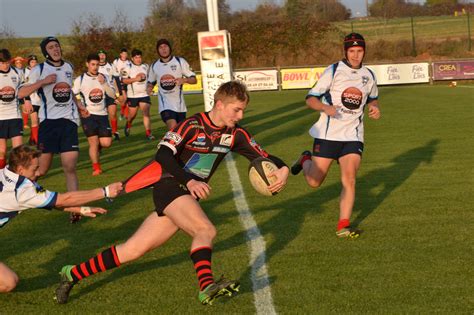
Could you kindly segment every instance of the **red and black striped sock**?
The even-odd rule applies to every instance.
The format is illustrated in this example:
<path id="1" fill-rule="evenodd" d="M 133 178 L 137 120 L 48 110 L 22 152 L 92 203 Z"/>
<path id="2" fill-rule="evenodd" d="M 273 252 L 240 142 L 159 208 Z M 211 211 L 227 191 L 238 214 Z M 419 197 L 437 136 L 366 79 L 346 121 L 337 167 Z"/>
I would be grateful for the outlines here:
<path id="1" fill-rule="evenodd" d="M 199 283 L 200 290 L 202 291 L 208 286 L 214 282 L 212 272 L 211 263 L 212 249 L 209 247 L 200 247 L 192 250 L 190 256 L 193 262 L 195 268 Z"/>
<path id="2" fill-rule="evenodd" d="M 71 271 L 71 274 L 74 282 L 77 282 L 85 278 L 100 272 L 115 268 L 120 266 L 120 262 L 117 255 L 116 250 L 114 245 L 102 252 L 96 256 L 91 258 L 87 261 L 80 264 L 74 266 Z"/>

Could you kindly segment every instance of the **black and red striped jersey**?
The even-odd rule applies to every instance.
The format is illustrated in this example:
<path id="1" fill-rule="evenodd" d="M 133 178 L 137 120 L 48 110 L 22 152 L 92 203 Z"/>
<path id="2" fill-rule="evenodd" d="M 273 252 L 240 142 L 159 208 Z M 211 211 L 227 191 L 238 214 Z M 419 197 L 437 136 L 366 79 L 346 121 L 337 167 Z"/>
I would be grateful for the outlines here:
<path id="1" fill-rule="evenodd" d="M 172 150 L 178 163 L 186 173 L 190 174 L 195 179 L 207 182 L 213 174 L 227 153 L 231 151 L 241 154 L 251 161 L 258 157 L 270 157 L 268 153 L 264 150 L 244 128 L 238 125 L 232 128 L 226 127 L 218 127 L 214 125 L 209 117 L 208 113 L 198 113 L 182 122 L 172 130 L 167 132 L 158 145 L 165 146 Z M 166 171 L 166 165 L 163 165 L 164 170 Z"/>

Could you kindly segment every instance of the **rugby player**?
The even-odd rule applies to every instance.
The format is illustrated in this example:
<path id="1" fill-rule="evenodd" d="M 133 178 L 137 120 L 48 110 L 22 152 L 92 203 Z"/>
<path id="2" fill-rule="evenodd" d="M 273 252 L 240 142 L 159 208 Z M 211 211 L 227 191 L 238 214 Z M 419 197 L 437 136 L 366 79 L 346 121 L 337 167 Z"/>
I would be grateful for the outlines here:
<path id="1" fill-rule="evenodd" d="M 137 114 L 138 108 L 140 108 L 143 114 L 143 122 L 145 129 L 147 139 L 154 140 L 155 138 L 152 134 L 151 130 L 150 111 L 151 102 L 150 97 L 147 93 L 147 87 L 146 83 L 149 66 L 142 62 L 142 52 L 137 49 L 133 49 L 131 53 L 131 62 L 126 70 L 127 76 L 122 78 L 123 83 L 127 85 L 128 113 L 127 122 L 124 129 L 125 136 L 129 136 L 131 131 L 132 123 Z"/>
<path id="2" fill-rule="evenodd" d="M 38 137 L 39 123 L 38 115 L 39 109 L 41 105 L 41 100 L 37 93 L 35 92 L 30 95 L 30 99 L 32 104 L 33 109 L 30 114 L 31 124 L 31 129 L 29 143 L 31 145 L 37 145 L 38 141 Z M 25 81 L 29 75 L 31 71 L 38 63 L 37 56 L 35 55 L 29 55 L 27 61 L 27 65 L 25 69 Z"/>
<path id="3" fill-rule="evenodd" d="M 14 148 L 22 144 L 23 127 L 18 98 L 18 90 L 21 85 L 23 78 L 16 68 L 10 65 L 11 53 L 6 49 L 0 49 L 0 107 L 1 105 L 0 114 L 0 169 L 4 168 L 6 164 L 7 144 L 8 139 L 11 139 L 12 147 Z"/>
<path id="4" fill-rule="evenodd" d="M 183 83 L 193 84 L 197 84 L 196 76 L 186 60 L 181 57 L 173 56 L 170 42 L 166 39 L 158 39 L 156 46 L 156 50 L 159 57 L 151 66 L 148 78 L 148 94 L 152 96 L 152 90 L 157 83 L 159 84 L 158 95 L 159 112 L 163 121 L 169 130 L 173 129 L 176 125 L 185 119 L 187 110 L 184 99 L 183 92 Z"/>
<path id="5" fill-rule="evenodd" d="M 339 219 L 336 230 L 336 236 L 346 238 L 354 238 L 359 236 L 362 231 L 350 226 L 350 219 L 354 205 L 355 195 L 356 175 L 359 168 L 364 147 L 364 127 L 363 123 L 364 109 L 368 107 L 368 116 L 373 119 L 379 119 L 381 115 L 378 103 L 378 90 L 374 73 L 362 64 L 365 53 L 365 41 L 362 35 L 354 32 L 345 36 L 344 45 L 345 58 L 327 68 L 317 83 L 309 92 L 306 98 L 306 103 L 309 108 L 320 112 L 319 120 L 312 126 L 309 132 L 314 139 L 312 151 L 304 151 L 291 169 L 292 174 L 296 175 L 302 170 L 307 183 L 310 187 L 317 188 L 322 184 L 334 160 L 338 162 L 341 174 L 342 190 L 340 197 L 340 208 Z"/>
<path id="6" fill-rule="evenodd" d="M 17 56 L 12 59 L 12 64 L 17 71 L 20 75 L 24 82 L 25 78 L 24 58 L 20 56 Z M 20 104 L 23 108 L 21 112 L 22 117 L 23 121 L 23 129 L 29 129 L 28 121 L 29 111 L 32 109 L 31 104 L 24 105 L 25 101 L 23 98 L 21 101 L 20 99 Z"/>
<path id="7" fill-rule="evenodd" d="M 72 90 L 76 98 L 76 102 L 80 105 L 84 105 L 90 114 L 89 116 L 81 118 L 82 128 L 88 140 L 89 146 L 89 154 L 92 164 L 93 176 L 99 175 L 103 172 L 99 161 L 100 149 L 110 147 L 112 142 L 112 134 L 108 119 L 107 107 L 106 106 L 107 96 L 112 100 L 115 96 L 115 91 L 110 84 L 110 78 L 106 75 L 99 72 L 99 56 L 96 54 L 90 54 L 87 58 L 86 64 L 87 68 L 87 72 L 76 78 L 74 81 Z"/>
<path id="8" fill-rule="evenodd" d="M 79 191 L 63 193 L 52 192 L 42 188 L 36 181 L 39 175 L 39 158 L 41 152 L 24 145 L 20 145 L 12 150 L 9 155 L 9 164 L 4 169 L 0 170 L 0 228 L 2 228 L 16 216 L 24 210 L 37 208 L 50 210 L 54 208 L 73 213 L 77 213 L 84 216 L 94 217 L 98 214 L 106 213 L 105 209 L 93 207 L 83 207 L 84 204 L 104 198 L 114 198 L 122 191 L 122 182 L 114 183 L 106 187 L 85 191 Z M 18 283 L 19 279 L 16 273 L 4 264 L 0 262 L 0 292 L 9 292 L 13 290 Z"/>
<path id="9" fill-rule="evenodd" d="M 119 95 L 119 88 L 115 79 L 114 78 L 114 67 L 107 60 L 107 52 L 102 49 L 98 51 L 99 61 L 99 68 L 98 72 L 104 74 L 110 79 L 110 83 L 116 92 L 116 94 L 112 97 L 106 95 L 106 102 L 107 110 L 113 135 L 115 140 L 118 141 L 120 140 L 120 136 L 118 131 L 117 114 L 117 103 L 120 103 L 118 99 Z"/>
<path id="10" fill-rule="evenodd" d="M 135 233 L 124 243 L 112 246 L 98 255 L 78 265 L 67 265 L 62 268 L 60 285 L 56 290 L 57 303 L 66 303 L 71 289 L 81 280 L 94 274 L 108 270 L 137 259 L 168 241 L 178 230 L 182 230 L 192 237 L 190 256 L 197 274 L 199 285 L 199 301 L 204 305 L 212 303 L 214 299 L 222 295 L 232 293 L 238 290 L 239 282 L 222 278 L 218 282 L 214 280 L 211 266 L 212 246 L 217 230 L 199 205 L 198 200 L 207 198 L 211 192 L 211 186 L 207 183 L 228 152 L 233 151 L 243 155 L 250 160 L 260 157 L 270 158 L 280 168 L 271 174 L 278 179 L 268 188 L 273 192 L 280 192 L 284 187 L 290 170 L 284 162 L 264 151 L 247 131 L 237 124 L 243 117 L 249 98 L 245 85 L 235 81 L 230 81 L 219 87 L 215 94 L 215 105 L 209 113 L 199 113 L 185 120 L 171 131 L 167 132 L 161 141 L 155 159 L 163 168 L 162 178 L 154 185 L 153 193 L 155 211 L 149 215 Z"/>
<path id="11" fill-rule="evenodd" d="M 71 92 L 73 72 L 73 66 L 62 59 L 62 50 L 58 39 L 54 37 L 46 37 L 39 44 L 46 61 L 40 64 L 31 71 L 26 83 L 19 89 L 19 98 L 27 97 L 36 91 L 42 100 L 41 109 L 39 113 L 40 124 L 38 138 L 38 146 L 43 154 L 39 157 L 40 169 L 40 176 L 46 175 L 51 165 L 54 154 L 60 153 L 61 162 L 66 179 L 67 191 L 73 191 L 78 190 L 78 181 L 76 168 L 79 152 L 79 145 L 77 128 L 79 121 L 78 109 L 83 115 L 88 115 L 87 110 L 81 105 L 76 104 Z M 72 218 L 71 222 L 77 221 Z"/>
<path id="12" fill-rule="evenodd" d="M 125 70 L 129 67 L 130 61 L 128 58 L 128 51 L 126 48 L 122 48 L 120 52 L 119 57 L 114 60 L 112 64 L 114 72 L 114 78 L 116 81 L 117 86 L 119 90 L 118 92 L 120 96 L 119 101 L 121 106 L 121 110 L 120 115 L 121 119 L 127 117 L 128 115 L 127 96 L 126 85 L 122 83 L 122 78 L 128 76 L 127 70 Z"/>

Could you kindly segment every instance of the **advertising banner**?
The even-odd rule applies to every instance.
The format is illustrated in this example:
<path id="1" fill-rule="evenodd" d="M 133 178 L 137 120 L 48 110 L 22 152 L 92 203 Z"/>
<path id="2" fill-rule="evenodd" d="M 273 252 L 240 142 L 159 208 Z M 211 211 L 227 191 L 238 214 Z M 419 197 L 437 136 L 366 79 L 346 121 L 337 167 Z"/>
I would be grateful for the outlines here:
<path id="1" fill-rule="evenodd" d="M 198 32 L 198 39 L 202 77 L 202 83 L 204 96 L 205 108 L 206 111 L 210 111 L 214 105 L 214 95 L 219 86 L 223 83 L 232 80 L 232 67 L 229 50 L 229 33 L 223 29 L 222 31 L 208 32 Z"/>
<path id="2" fill-rule="evenodd" d="M 405 84 L 422 83 L 428 83 L 430 78 L 429 75 L 429 63 L 408 63 L 406 64 L 398 64 L 376 65 L 367 65 L 374 73 L 376 77 L 378 85 Z"/>
<path id="3" fill-rule="evenodd" d="M 324 67 L 318 67 L 314 68 L 308 68 L 286 69 L 280 69 L 281 77 L 281 89 L 308 89 L 312 87 L 319 79 L 326 68 Z"/>
<path id="4" fill-rule="evenodd" d="M 183 90 L 185 94 L 202 93 L 203 88 L 202 87 L 202 76 L 201 74 L 197 74 L 196 76 L 197 82 L 196 84 L 184 84 L 183 86 Z"/>
<path id="5" fill-rule="evenodd" d="M 253 70 L 251 71 L 238 71 L 234 72 L 234 77 L 238 80 L 243 82 L 247 87 L 249 91 L 274 90 L 278 90 L 278 70 Z"/>
<path id="6" fill-rule="evenodd" d="M 447 61 L 443 62 L 433 62 L 433 80 L 442 80 L 465 79 L 474 79 L 474 61 Z"/>

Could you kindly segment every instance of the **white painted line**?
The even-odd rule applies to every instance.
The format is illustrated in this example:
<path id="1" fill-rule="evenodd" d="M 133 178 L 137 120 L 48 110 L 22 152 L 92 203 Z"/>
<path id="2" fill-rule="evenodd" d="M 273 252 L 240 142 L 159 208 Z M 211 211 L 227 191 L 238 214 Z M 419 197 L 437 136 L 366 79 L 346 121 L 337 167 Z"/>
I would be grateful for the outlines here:
<path id="1" fill-rule="evenodd" d="M 256 309 L 256 314 L 261 315 L 276 314 L 273 302 L 268 275 L 266 263 L 265 241 L 260 232 L 247 203 L 235 162 L 230 153 L 226 157 L 226 165 L 230 178 L 234 199 L 241 223 L 246 231 L 250 252 L 251 279 L 254 293 L 254 302 Z"/>

